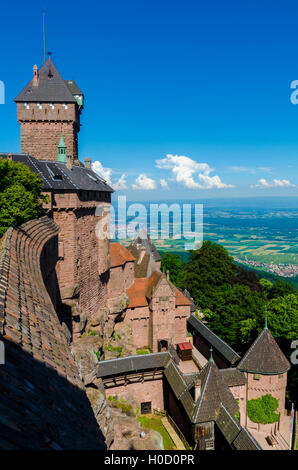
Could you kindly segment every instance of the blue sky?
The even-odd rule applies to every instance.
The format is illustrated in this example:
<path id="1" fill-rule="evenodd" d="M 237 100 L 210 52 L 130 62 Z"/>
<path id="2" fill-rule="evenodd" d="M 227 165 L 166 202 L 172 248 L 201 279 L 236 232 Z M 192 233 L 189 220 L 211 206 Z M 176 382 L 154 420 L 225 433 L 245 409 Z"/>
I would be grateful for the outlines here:
<path id="1" fill-rule="evenodd" d="M 298 196 L 298 106 L 291 103 L 291 81 L 298 79 L 298 31 L 297 24 L 298 6 L 296 1 L 250 1 L 147 0 L 65 2 L 43 0 L 44 2 L 12 2 L 1 6 L 1 57 L 0 78 L 5 84 L 5 104 L 0 106 L 0 151 L 20 151 L 19 131 L 13 99 L 31 78 L 33 64 L 41 66 L 43 62 L 42 27 L 42 9 L 46 9 L 46 49 L 53 52 L 53 60 L 64 79 L 75 79 L 86 96 L 79 142 L 80 158 L 91 157 L 97 171 L 102 171 L 108 180 L 131 199 L 233 198 L 263 196 Z"/>

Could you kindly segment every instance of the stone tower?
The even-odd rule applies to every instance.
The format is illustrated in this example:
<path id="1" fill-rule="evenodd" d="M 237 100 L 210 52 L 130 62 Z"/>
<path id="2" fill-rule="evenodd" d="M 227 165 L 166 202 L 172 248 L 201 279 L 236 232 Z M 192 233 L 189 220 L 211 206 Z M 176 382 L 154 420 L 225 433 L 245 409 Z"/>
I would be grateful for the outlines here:
<path id="1" fill-rule="evenodd" d="M 278 408 L 276 412 L 280 414 L 280 421 L 284 418 L 286 388 L 287 382 L 287 373 L 290 368 L 290 364 L 268 329 L 266 320 L 265 327 L 252 345 L 248 350 L 240 362 L 237 367 L 240 371 L 244 372 L 247 378 L 247 401 L 253 399 L 259 398 L 266 394 L 270 394 L 278 400 Z M 275 423 L 272 424 L 260 425 L 253 423 L 247 416 L 245 426 L 248 428 L 270 433 L 274 433 L 276 427 Z M 245 412 L 246 404 L 240 402 L 240 414 Z"/>
<path id="2" fill-rule="evenodd" d="M 21 127 L 21 149 L 22 153 L 29 154 L 39 160 L 44 160 L 57 161 L 57 150 L 60 140 L 62 134 L 68 156 L 72 163 L 78 163 L 78 133 L 80 129 L 80 115 L 83 108 L 83 94 L 73 80 L 63 80 L 50 58 L 49 58 L 39 71 L 36 65 L 33 68 L 33 78 L 23 90 L 15 99 L 17 106 L 17 119 Z"/>

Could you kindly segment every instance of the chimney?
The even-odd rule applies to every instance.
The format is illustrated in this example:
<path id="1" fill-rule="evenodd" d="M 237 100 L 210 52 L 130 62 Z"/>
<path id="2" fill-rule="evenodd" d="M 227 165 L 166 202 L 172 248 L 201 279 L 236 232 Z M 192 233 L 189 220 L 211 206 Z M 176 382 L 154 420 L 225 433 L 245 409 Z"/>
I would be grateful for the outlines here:
<path id="1" fill-rule="evenodd" d="M 69 170 L 72 170 L 73 166 L 73 160 L 71 156 L 67 155 L 67 158 L 66 165 Z"/>
<path id="2" fill-rule="evenodd" d="M 201 380 L 197 379 L 199 380 L 196 380 L 195 385 L 195 401 L 196 401 L 200 398 L 201 394 Z"/>
<path id="3" fill-rule="evenodd" d="M 91 169 L 91 158 L 87 157 L 84 159 L 84 167 L 86 168 Z"/>
<path id="4" fill-rule="evenodd" d="M 38 86 L 39 80 L 39 73 L 37 65 L 35 64 L 33 68 L 33 86 Z"/>

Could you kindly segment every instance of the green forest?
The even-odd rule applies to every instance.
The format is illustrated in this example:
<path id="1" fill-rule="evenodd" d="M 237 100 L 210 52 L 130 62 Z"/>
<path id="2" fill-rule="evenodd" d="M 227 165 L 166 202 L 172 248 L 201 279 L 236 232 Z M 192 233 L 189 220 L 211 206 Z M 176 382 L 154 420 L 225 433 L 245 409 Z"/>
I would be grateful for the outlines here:
<path id="1" fill-rule="evenodd" d="M 281 280 L 274 282 L 263 278 L 259 279 L 255 272 L 236 265 L 226 249 L 215 242 L 205 241 L 200 249 L 191 252 L 187 261 L 181 259 L 178 254 L 166 253 L 162 254 L 162 269 L 170 271 L 170 280 L 179 288 L 188 290 L 196 305 L 204 315 L 209 327 L 241 355 L 243 355 L 264 327 L 266 311 L 268 318 L 268 328 L 289 360 L 291 353 L 291 342 L 298 339 L 298 292 L 293 285 Z M 298 376 L 296 368 L 292 366 L 289 373 L 288 386 L 289 393 L 288 398 L 293 398 L 298 385 Z"/>

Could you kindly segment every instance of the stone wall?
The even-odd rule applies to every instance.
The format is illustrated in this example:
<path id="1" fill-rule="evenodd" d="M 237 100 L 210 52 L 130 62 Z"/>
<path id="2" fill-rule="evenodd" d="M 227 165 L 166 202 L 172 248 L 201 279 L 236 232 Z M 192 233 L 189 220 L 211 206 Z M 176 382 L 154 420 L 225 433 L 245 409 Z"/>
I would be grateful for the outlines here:
<path id="1" fill-rule="evenodd" d="M 49 160 L 56 161 L 61 132 L 62 132 L 65 144 L 67 148 L 67 154 L 73 161 L 78 160 L 78 139 L 77 134 L 80 130 L 79 121 L 79 116 L 77 110 L 77 105 L 73 103 L 68 104 L 66 110 L 61 103 L 55 103 L 53 110 L 50 106 L 50 103 L 42 103 L 42 109 L 37 108 L 37 103 L 30 103 L 27 110 L 23 103 L 17 103 L 17 118 L 21 128 L 21 149 L 22 153 L 27 153 L 36 158 L 42 160 Z"/>
<path id="2" fill-rule="evenodd" d="M 97 206 L 106 206 L 106 202 L 80 199 L 78 193 L 67 193 L 55 196 L 55 204 L 52 211 L 53 218 L 59 227 L 59 245 L 57 269 L 57 275 L 62 301 L 75 309 L 72 316 L 79 317 L 79 321 L 72 321 L 72 335 L 74 340 L 80 335 L 82 326 L 81 322 L 82 318 L 90 324 L 100 308 L 104 307 L 107 297 L 107 292 L 109 257 L 109 244 L 104 240 L 99 240 L 96 235 L 96 226 L 101 218 L 95 216 Z"/>
<path id="3" fill-rule="evenodd" d="M 149 323 L 150 313 L 148 306 L 143 306 L 145 307 L 140 307 L 132 309 L 131 308 L 127 309 L 125 316 L 125 322 L 132 328 L 133 341 L 136 347 L 139 348 L 150 347 Z"/>
<path id="4" fill-rule="evenodd" d="M 278 400 L 278 409 L 275 411 L 283 416 L 285 409 L 285 396 L 287 380 L 287 373 L 282 374 L 278 375 L 265 375 L 259 374 L 257 375 L 258 379 L 255 378 L 255 374 L 246 373 L 248 381 L 247 388 L 247 400 L 255 399 L 260 397 L 266 394 L 270 394 Z M 269 433 L 275 432 L 277 425 L 276 423 L 263 425 L 258 425 L 257 423 L 253 423 L 247 416 L 247 428 L 253 429 Z"/>
<path id="5" fill-rule="evenodd" d="M 144 402 L 151 402 L 152 412 L 154 408 L 164 409 L 163 381 L 162 377 L 161 379 L 141 382 L 135 383 L 129 383 L 126 385 L 117 386 L 110 388 L 106 389 L 106 394 L 107 398 L 110 396 L 117 396 L 119 401 L 120 397 L 121 398 L 125 399 L 126 396 L 133 396 L 134 399 L 139 405 Z"/>
<path id="6" fill-rule="evenodd" d="M 233 395 L 239 406 L 240 420 L 240 424 L 243 426 L 247 425 L 246 424 L 246 384 L 242 384 L 244 385 L 238 385 L 230 387 L 229 388 Z"/>
<path id="7" fill-rule="evenodd" d="M 0 449 L 105 449 L 105 438 L 99 427 L 100 416 L 94 414 L 76 363 L 72 355 L 52 301 L 52 284 L 47 291 L 43 278 L 53 280 L 57 247 L 58 227 L 50 218 L 44 217 L 24 224 L 20 227 L 8 229 L 1 241 L 0 266 L 0 338 L 5 344 L 5 364 L 0 366 Z"/>

